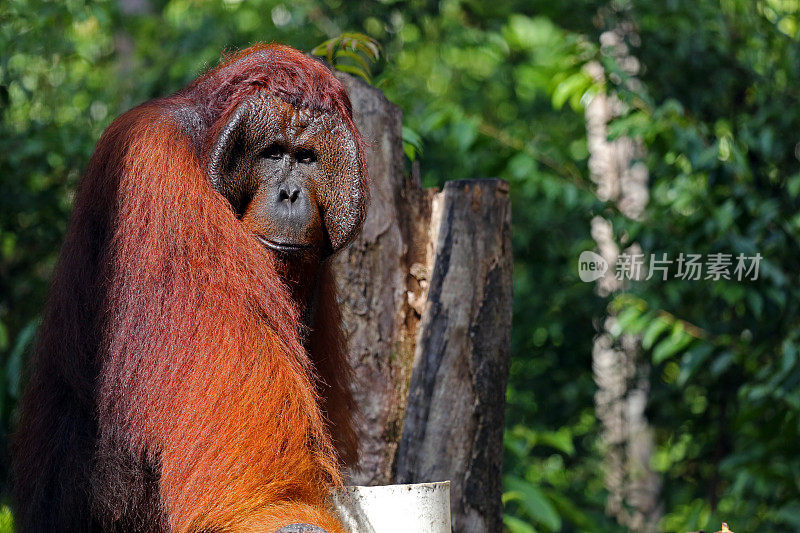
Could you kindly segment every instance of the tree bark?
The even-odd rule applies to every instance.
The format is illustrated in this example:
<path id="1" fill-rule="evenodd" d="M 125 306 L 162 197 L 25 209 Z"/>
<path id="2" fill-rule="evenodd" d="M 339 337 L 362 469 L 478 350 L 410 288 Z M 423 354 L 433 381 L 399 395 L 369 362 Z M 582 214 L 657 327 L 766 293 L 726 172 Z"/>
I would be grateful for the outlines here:
<path id="1" fill-rule="evenodd" d="M 370 176 L 371 199 L 363 230 L 355 242 L 336 258 L 335 272 L 339 281 L 345 327 L 348 337 L 351 360 L 356 376 L 354 391 L 362 419 L 358 427 L 360 442 L 360 463 L 351 473 L 350 482 L 360 485 L 385 485 L 393 482 L 395 455 L 400 439 L 413 361 L 416 332 L 420 314 L 409 303 L 423 297 L 423 289 L 411 273 L 411 266 L 424 256 L 430 210 L 422 199 L 427 197 L 418 183 L 405 177 L 402 146 L 400 109 L 387 100 L 381 92 L 345 74 L 336 72 L 347 88 L 353 105 L 355 121 L 367 143 L 367 160 Z"/>
<path id="2" fill-rule="evenodd" d="M 355 121 L 368 143 L 367 158 L 371 180 L 371 203 L 361 236 L 335 261 L 355 377 L 354 391 L 362 416 L 359 426 L 361 460 L 350 473 L 350 483 L 366 485 L 452 480 L 451 514 L 454 531 L 502 531 L 501 472 L 504 407 L 511 320 L 511 283 L 510 206 L 507 183 L 497 180 L 449 181 L 442 192 L 422 188 L 415 174 L 405 175 L 400 110 L 373 88 L 345 74 L 337 73 L 347 88 L 353 103 Z"/>
<path id="3" fill-rule="evenodd" d="M 434 201 L 432 227 L 438 229 L 430 285 L 419 332 L 403 434 L 398 456 L 397 482 L 405 483 L 450 479 L 453 530 L 461 532 L 500 532 L 502 528 L 501 480 L 505 390 L 508 374 L 508 357 L 511 323 L 511 274 L 510 209 L 507 183 L 498 180 L 450 181 Z"/>

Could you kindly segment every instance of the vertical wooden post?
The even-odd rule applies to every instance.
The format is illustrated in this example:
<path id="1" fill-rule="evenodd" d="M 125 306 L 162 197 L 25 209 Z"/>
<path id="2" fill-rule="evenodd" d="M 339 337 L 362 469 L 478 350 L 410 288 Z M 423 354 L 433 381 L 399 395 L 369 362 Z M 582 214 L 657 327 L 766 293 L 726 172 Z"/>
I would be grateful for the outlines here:
<path id="1" fill-rule="evenodd" d="M 432 225 L 437 230 L 433 267 L 424 311 L 420 325 L 402 439 L 398 455 L 397 482 L 404 483 L 450 479 L 453 530 L 460 532 L 501 532 L 502 526 L 501 485 L 504 415 L 511 323 L 511 275 L 510 208 L 507 183 L 499 180 L 466 180 L 447 183 L 434 202 Z"/>
<path id="2" fill-rule="evenodd" d="M 428 241 L 418 233 L 427 229 L 427 215 L 420 212 L 422 191 L 418 183 L 409 182 L 405 177 L 401 132 L 401 110 L 384 97 L 380 91 L 345 74 L 336 72 L 346 86 L 353 104 L 355 121 L 366 141 L 371 193 L 370 205 L 362 232 L 354 243 L 336 259 L 335 269 L 339 282 L 351 358 L 358 379 L 354 391 L 362 419 L 359 429 L 361 461 L 358 469 L 351 472 L 350 482 L 361 485 L 385 485 L 393 482 L 396 450 L 400 439 L 413 360 L 418 314 L 410 305 L 409 292 L 418 294 L 422 289 L 410 278 L 410 267 L 419 253 L 416 243 Z"/>
<path id="3" fill-rule="evenodd" d="M 511 285 L 510 206 L 507 184 L 500 180 L 472 180 L 448 182 L 442 192 L 422 189 L 417 178 L 406 176 L 402 148 L 400 111 L 377 90 L 343 73 L 337 73 L 349 91 L 357 124 L 368 144 L 367 157 L 371 179 L 371 204 L 361 236 L 335 261 L 352 361 L 358 377 L 354 392 L 361 411 L 361 462 L 350 474 L 351 483 L 369 485 L 450 480 L 453 531 L 500 532 L 502 528 L 501 488 L 502 441 L 511 321 Z"/>

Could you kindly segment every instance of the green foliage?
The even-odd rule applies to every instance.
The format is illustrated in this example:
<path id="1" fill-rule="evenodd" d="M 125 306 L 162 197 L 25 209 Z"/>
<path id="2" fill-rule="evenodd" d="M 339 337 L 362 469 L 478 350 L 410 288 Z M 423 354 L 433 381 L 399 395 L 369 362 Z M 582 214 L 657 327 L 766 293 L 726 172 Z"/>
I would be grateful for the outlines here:
<path id="1" fill-rule="evenodd" d="M 580 529 L 602 531 L 604 519 L 599 510 L 602 506 L 602 489 L 597 483 L 586 485 L 586 480 L 593 477 L 591 471 L 585 469 L 599 466 L 586 459 L 589 454 L 576 458 L 576 442 L 591 440 L 594 428 L 594 417 L 590 411 L 584 411 L 577 424 L 562 427 L 556 431 L 536 431 L 520 424 L 507 431 L 504 440 L 508 461 L 512 466 L 504 479 L 505 492 L 503 496 L 503 502 L 507 512 L 503 518 L 510 531 L 529 531 L 521 524 L 530 524 L 536 527 L 535 531 L 561 531 L 565 523 Z M 590 501 L 591 505 L 587 507 L 586 503 L 576 504 L 576 499 Z M 576 495 L 584 490 L 581 496 Z"/>
<path id="2" fill-rule="evenodd" d="M 0 5 L 0 49 L 8 51 L 0 56 L 0 171 L 3 193 L 0 197 L 0 356 L 0 446 L 7 450 L 7 437 L 14 406 L 19 396 L 22 363 L 33 341 L 38 314 L 63 234 L 70 207 L 71 195 L 86 158 L 102 129 L 109 110 L 119 104 L 119 99 L 108 86 L 105 74 L 112 66 L 109 60 L 112 44 L 109 36 L 98 31 L 102 12 L 75 2 L 39 3 L 9 1 Z M 4 453 L 0 465 L 0 474 L 6 474 L 7 460 Z M 43 37 L 51 33 L 58 35 L 58 39 Z"/>
<path id="3" fill-rule="evenodd" d="M 371 63 L 377 61 L 380 56 L 380 45 L 376 40 L 364 34 L 350 32 L 325 41 L 312 50 L 312 54 L 325 57 L 330 64 L 339 70 L 358 76 L 368 83 L 371 83 Z"/>
<path id="4" fill-rule="evenodd" d="M 404 151 L 409 160 L 413 162 L 417 159 L 417 157 L 422 155 L 423 148 L 422 145 L 422 139 L 419 134 L 407 126 L 402 126 L 402 138 Z"/>
<path id="5" fill-rule="evenodd" d="M 509 476 L 503 481 L 506 491 L 503 496 L 503 503 L 518 502 L 527 518 L 535 524 L 539 524 L 545 531 L 557 531 L 561 529 L 562 523 L 561 519 L 555 508 L 537 484 L 531 483 L 514 476 Z"/>
<path id="6" fill-rule="evenodd" d="M 798 3 L 736 1 L 720 2 L 633 2 L 632 14 L 641 34 L 634 52 L 645 68 L 637 88 L 618 87 L 629 107 L 614 129 L 617 134 L 636 134 L 646 142 L 652 201 L 642 222 L 615 219 L 615 230 L 640 242 L 647 252 L 676 258 L 679 253 L 762 255 L 758 280 L 673 280 L 633 284 L 629 294 L 616 297 L 622 331 L 643 333 L 643 343 L 656 369 L 650 417 L 657 430 L 659 447 L 654 466 L 663 473 L 667 514 L 662 525 L 669 532 L 708 528 L 724 519 L 736 530 L 795 530 L 800 462 L 795 446 L 800 434 L 800 366 L 797 361 L 798 316 L 800 256 L 796 252 L 800 234 L 800 210 L 795 189 L 800 166 L 796 132 L 800 126 L 796 88 L 800 82 L 799 45 L 794 25 L 798 14 Z"/>
<path id="7" fill-rule="evenodd" d="M 14 521 L 12 511 L 8 505 L 2 504 L 4 505 L 0 505 L 0 533 L 14 533 Z"/>
<path id="8" fill-rule="evenodd" d="M 799 293 L 800 183 L 798 2 L 787 0 L 683 0 L 612 2 L 601 1 L 473 0 L 355 2 L 347 0 L 250 1 L 150 0 L 142 12 L 123 12 L 113 0 L 83 1 L 6 0 L 0 8 L 0 104 L 0 445 L 5 446 L 44 295 L 64 232 L 75 186 L 99 135 L 113 117 L 144 100 L 173 92 L 219 59 L 220 52 L 274 39 L 325 56 L 330 64 L 373 82 L 404 110 L 403 147 L 429 186 L 459 178 L 500 177 L 510 181 L 513 206 L 514 319 L 505 447 L 505 527 L 510 531 L 620 531 L 603 513 L 605 502 L 591 366 L 593 323 L 609 307 L 619 316 L 617 334 L 638 333 L 653 366 L 649 415 L 659 445 L 652 464 L 664 477 L 665 531 L 689 531 L 729 522 L 734 530 L 798 530 L 800 458 L 795 451 L 800 431 Z M 638 242 L 648 254 L 739 253 L 763 255 L 758 281 L 651 279 L 604 300 L 577 277 L 577 256 L 595 246 L 588 229 L 596 214 L 612 220 L 619 242 Z M 651 199 L 642 221 L 631 221 L 597 199 L 588 176 L 584 105 L 593 94 L 609 89 L 620 94 L 625 112 L 610 128 L 612 136 L 634 135 L 645 144 Z M 635 28 L 636 40 L 627 44 L 642 66 L 638 84 L 626 85 L 624 71 L 599 49 L 600 33 L 621 23 Z M 601 86 L 583 68 L 589 60 L 602 60 L 609 83 Z M 0 532 L 8 528 L 6 508 L 0 512 Z"/>

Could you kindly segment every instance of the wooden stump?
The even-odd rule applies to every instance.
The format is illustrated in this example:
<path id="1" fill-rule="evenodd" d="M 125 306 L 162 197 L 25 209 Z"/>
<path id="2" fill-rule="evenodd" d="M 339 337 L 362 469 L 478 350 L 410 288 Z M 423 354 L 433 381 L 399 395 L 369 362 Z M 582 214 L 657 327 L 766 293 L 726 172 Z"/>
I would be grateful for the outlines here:
<path id="1" fill-rule="evenodd" d="M 469 180 L 448 182 L 442 192 L 421 188 L 418 180 L 405 174 L 402 145 L 400 110 L 386 99 L 380 91 L 342 73 L 336 73 L 348 89 L 353 104 L 355 121 L 368 144 L 367 157 L 371 179 L 371 203 L 362 235 L 335 260 L 351 356 L 357 379 L 354 390 L 360 410 L 361 461 L 350 474 L 350 483 L 365 485 L 450 481 L 453 531 L 498 532 L 502 531 L 501 478 L 505 388 L 507 378 L 511 320 L 512 257 L 510 239 L 510 204 L 507 184 L 500 180 Z"/>
<path id="2" fill-rule="evenodd" d="M 511 277 L 510 210 L 507 184 L 499 180 L 450 181 L 434 201 L 432 227 L 436 228 L 433 269 L 419 331 L 402 437 L 397 460 L 397 482 L 404 483 L 449 479 L 451 483 L 452 518 L 454 532 L 502 531 L 501 485 L 505 395 L 511 324 Z"/>

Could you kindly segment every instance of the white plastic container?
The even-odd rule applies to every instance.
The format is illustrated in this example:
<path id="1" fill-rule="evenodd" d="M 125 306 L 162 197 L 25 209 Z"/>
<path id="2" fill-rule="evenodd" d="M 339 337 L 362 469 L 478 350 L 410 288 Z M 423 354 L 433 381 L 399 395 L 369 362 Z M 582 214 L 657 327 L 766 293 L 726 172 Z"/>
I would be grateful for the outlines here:
<path id="1" fill-rule="evenodd" d="M 365 487 L 367 486 L 350 486 L 334 494 L 333 503 L 345 527 L 352 533 L 450 533 L 450 481 L 443 482 Z"/>

